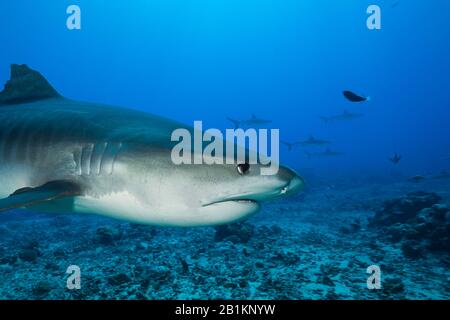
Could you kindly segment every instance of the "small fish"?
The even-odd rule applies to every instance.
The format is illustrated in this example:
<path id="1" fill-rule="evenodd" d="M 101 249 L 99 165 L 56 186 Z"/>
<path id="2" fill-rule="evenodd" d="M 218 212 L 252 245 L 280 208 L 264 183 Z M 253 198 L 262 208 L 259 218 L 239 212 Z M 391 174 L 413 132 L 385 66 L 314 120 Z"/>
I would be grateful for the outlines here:
<path id="1" fill-rule="evenodd" d="M 245 120 L 238 120 L 228 117 L 226 118 L 235 125 L 235 129 L 236 129 L 243 126 L 244 127 L 260 126 L 269 124 L 273 121 L 269 120 L 263 119 L 256 117 L 253 113 L 251 117 L 252 118 Z"/>
<path id="2" fill-rule="evenodd" d="M 396 153 L 390 158 L 389 159 L 393 164 L 397 165 L 400 161 L 402 157 L 402 156 L 397 153 Z"/>
<path id="3" fill-rule="evenodd" d="M 370 97 L 365 97 L 358 95 L 351 91 L 343 91 L 343 93 L 344 97 L 348 99 L 349 101 L 354 102 L 360 102 L 369 101 L 370 99 Z"/>
<path id="4" fill-rule="evenodd" d="M 425 177 L 421 175 L 417 175 L 415 176 L 414 176 L 408 179 L 408 180 L 412 182 L 416 182 L 417 183 L 422 181 L 425 180 Z"/>

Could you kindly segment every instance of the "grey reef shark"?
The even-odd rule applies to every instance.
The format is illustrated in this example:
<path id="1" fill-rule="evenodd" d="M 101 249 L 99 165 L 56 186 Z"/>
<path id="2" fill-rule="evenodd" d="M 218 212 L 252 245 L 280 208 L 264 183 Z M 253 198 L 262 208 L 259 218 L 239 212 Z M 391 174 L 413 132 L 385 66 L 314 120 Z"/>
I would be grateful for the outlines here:
<path id="1" fill-rule="evenodd" d="M 228 120 L 233 123 L 236 129 L 242 127 L 257 127 L 270 124 L 273 121 L 269 120 L 263 119 L 257 117 L 256 115 L 252 114 L 250 119 L 244 120 L 238 120 L 227 117 Z"/>
<path id="2" fill-rule="evenodd" d="M 320 146 L 329 145 L 330 143 L 330 141 L 316 138 L 315 137 L 311 135 L 308 139 L 300 142 L 301 145 L 305 147 L 312 146 Z"/>
<path id="3" fill-rule="evenodd" d="M 331 143 L 330 141 L 316 138 L 314 136 L 310 135 L 307 140 L 294 142 L 281 141 L 281 143 L 285 145 L 288 149 L 290 152 L 294 147 L 298 146 L 307 147 L 318 147 L 328 145 Z"/>
<path id="4" fill-rule="evenodd" d="M 334 157 L 344 155 L 344 153 L 336 151 L 332 151 L 331 149 L 327 148 L 325 151 L 321 152 L 314 153 L 308 152 L 305 151 L 305 155 L 306 154 L 308 158 L 315 157 Z"/>
<path id="5" fill-rule="evenodd" d="M 71 100 L 61 96 L 40 73 L 24 65 L 12 65 L 10 78 L 0 95 L 0 212 L 21 208 L 34 211 L 97 214 L 141 224 L 173 226 L 206 226 L 224 224 L 240 220 L 258 211 L 262 201 L 294 193 L 302 189 L 304 185 L 304 180 L 289 168 L 281 166 L 275 175 L 260 175 L 263 165 L 243 163 L 227 164 L 174 164 L 171 158 L 171 151 L 175 143 L 170 139 L 174 129 L 183 128 L 192 132 L 193 128 L 164 118 L 136 110 Z"/>
<path id="6" fill-rule="evenodd" d="M 353 113 L 346 110 L 342 113 L 337 115 L 327 117 L 325 116 L 321 116 L 320 118 L 326 123 L 338 121 L 348 121 L 357 119 L 363 117 L 363 114 L 359 113 Z"/>

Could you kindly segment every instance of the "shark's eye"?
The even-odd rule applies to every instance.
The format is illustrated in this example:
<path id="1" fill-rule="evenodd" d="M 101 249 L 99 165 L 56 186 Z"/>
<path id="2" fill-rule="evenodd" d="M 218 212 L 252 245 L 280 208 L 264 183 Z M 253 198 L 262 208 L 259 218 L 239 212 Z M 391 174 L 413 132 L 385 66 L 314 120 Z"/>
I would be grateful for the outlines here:
<path id="1" fill-rule="evenodd" d="M 242 164 L 238 164 L 237 166 L 237 170 L 240 175 L 244 175 L 248 173 L 250 168 L 250 165 L 248 163 L 244 163 Z"/>

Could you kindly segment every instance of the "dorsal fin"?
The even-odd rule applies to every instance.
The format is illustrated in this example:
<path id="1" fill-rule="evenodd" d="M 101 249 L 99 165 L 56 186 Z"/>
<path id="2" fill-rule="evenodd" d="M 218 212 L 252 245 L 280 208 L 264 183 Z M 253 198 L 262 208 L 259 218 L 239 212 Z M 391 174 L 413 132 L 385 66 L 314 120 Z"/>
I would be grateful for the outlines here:
<path id="1" fill-rule="evenodd" d="M 60 95 L 39 72 L 31 69 L 25 64 L 21 65 L 13 64 L 11 66 L 11 71 L 10 80 L 5 83 L 4 90 L 0 92 L 0 105 L 5 105 L 18 104 L 56 97 L 61 97 Z"/>

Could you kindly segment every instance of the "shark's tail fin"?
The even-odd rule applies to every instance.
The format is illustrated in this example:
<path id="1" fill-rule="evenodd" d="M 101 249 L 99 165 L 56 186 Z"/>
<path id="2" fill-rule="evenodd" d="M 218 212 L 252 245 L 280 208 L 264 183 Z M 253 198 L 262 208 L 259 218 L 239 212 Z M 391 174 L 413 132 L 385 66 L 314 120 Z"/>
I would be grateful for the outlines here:
<path id="1" fill-rule="evenodd" d="M 323 122 L 328 123 L 329 123 L 330 119 L 329 118 L 324 116 L 320 116 L 320 118 Z"/>
<path id="2" fill-rule="evenodd" d="M 281 143 L 287 146 L 288 150 L 288 151 L 292 151 L 293 145 L 293 144 L 288 142 L 282 141 L 281 142 Z"/>
<path id="3" fill-rule="evenodd" d="M 238 129 L 240 125 L 240 121 L 232 119 L 233 118 L 227 117 L 228 120 L 234 124 L 236 130 L 237 129 Z"/>

